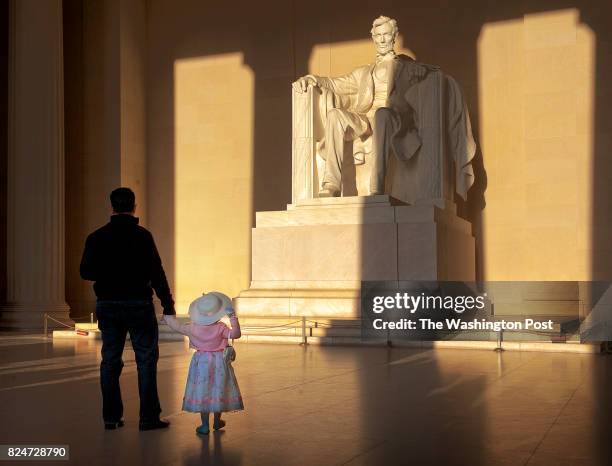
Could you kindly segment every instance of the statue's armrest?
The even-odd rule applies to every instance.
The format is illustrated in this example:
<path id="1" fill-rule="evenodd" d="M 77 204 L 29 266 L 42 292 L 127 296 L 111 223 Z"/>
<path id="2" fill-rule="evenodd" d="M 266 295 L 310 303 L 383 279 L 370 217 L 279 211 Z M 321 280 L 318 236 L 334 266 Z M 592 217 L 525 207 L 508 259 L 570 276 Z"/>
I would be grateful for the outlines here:
<path id="1" fill-rule="evenodd" d="M 318 191 L 316 171 L 316 152 L 317 142 L 323 140 L 327 113 L 334 108 L 350 108 L 350 100 L 348 96 L 340 96 L 325 88 L 315 87 L 309 87 L 306 92 L 300 92 L 292 88 L 292 164 L 293 168 L 292 183 L 292 192 L 293 202 L 302 199 L 312 199 Z"/>
<path id="2" fill-rule="evenodd" d="M 316 114 L 316 102 L 315 93 L 319 92 L 317 88 L 309 87 L 306 92 L 299 92 L 292 88 L 292 133 L 293 139 L 300 138 L 308 138 L 313 137 L 313 133 Z"/>
<path id="3" fill-rule="evenodd" d="M 314 187 L 316 162 L 315 157 L 315 150 L 316 140 L 315 135 L 321 124 L 316 105 L 316 93 L 320 91 L 316 88 L 309 87 L 306 92 L 299 92 L 292 88 L 292 202 L 295 203 L 302 199 L 312 199 L 315 191 Z"/>

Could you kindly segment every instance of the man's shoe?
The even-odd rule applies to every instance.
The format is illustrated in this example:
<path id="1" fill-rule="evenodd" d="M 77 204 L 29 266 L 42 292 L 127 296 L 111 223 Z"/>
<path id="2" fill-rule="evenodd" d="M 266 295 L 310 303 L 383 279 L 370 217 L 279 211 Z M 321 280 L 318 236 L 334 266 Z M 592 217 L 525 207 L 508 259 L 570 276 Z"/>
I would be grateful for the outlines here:
<path id="1" fill-rule="evenodd" d="M 165 420 L 159 419 L 151 422 L 140 422 L 139 426 L 139 430 L 142 431 L 155 430 L 157 429 L 168 428 L 170 424 L 170 422 Z"/>
<path id="2" fill-rule="evenodd" d="M 338 197 L 340 194 L 340 190 L 336 188 L 332 187 L 328 187 L 321 189 L 319 192 L 319 196 L 320 198 L 333 197 Z"/>
<path id="3" fill-rule="evenodd" d="M 123 427 L 124 425 L 124 420 L 122 419 L 118 420 L 120 421 L 114 422 L 105 422 L 105 429 L 108 430 L 114 430 L 118 428 L 119 427 Z"/>

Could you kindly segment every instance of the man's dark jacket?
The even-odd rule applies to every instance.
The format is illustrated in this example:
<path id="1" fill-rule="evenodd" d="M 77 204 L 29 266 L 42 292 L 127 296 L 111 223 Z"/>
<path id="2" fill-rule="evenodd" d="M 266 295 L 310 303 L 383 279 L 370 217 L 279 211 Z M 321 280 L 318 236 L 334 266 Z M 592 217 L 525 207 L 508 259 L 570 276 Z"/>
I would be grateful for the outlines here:
<path id="1" fill-rule="evenodd" d="M 98 300 L 124 301 L 129 300 L 151 300 L 154 289 L 162 304 L 165 314 L 175 314 L 174 303 L 158 252 L 151 234 L 148 230 L 138 225 L 138 218 L 128 214 L 117 214 L 112 216 L 110 222 L 88 236 L 80 267 L 81 277 L 86 280 L 94 281 L 94 289 Z"/>

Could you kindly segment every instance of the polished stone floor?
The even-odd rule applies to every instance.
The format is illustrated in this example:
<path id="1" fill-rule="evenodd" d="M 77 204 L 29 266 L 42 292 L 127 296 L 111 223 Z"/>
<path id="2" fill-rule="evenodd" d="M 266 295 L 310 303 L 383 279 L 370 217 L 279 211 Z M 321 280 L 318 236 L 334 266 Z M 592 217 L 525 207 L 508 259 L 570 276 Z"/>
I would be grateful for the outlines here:
<path id="1" fill-rule="evenodd" d="M 234 366 L 245 401 L 246 411 L 226 415 L 227 430 L 201 438 L 194 434 L 199 416 L 181 412 L 181 398 L 190 357 L 189 349 L 181 342 L 160 343 L 159 390 L 165 417 L 173 421 L 170 430 L 139 433 L 137 426 L 138 403 L 136 370 L 131 349 L 126 350 L 122 385 L 127 425 L 118 431 L 102 430 L 98 381 L 99 343 L 94 341 L 53 341 L 34 336 L 6 334 L 0 336 L 0 444 L 70 444 L 72 464 L 97 465 L 317 465 L 602 465 L 611 464 L 612 356 L 547 353 L 494 352 L 475 350 L 452 350 L 422 351 L 402 349 L 242 344 L 237 346 L 238 358 Z"/>

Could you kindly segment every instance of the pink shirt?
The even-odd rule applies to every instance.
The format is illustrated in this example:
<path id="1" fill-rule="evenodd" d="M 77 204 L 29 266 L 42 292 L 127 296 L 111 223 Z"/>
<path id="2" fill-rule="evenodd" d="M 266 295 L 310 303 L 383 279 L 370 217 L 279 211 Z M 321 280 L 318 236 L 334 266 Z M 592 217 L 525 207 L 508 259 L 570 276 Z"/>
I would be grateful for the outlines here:
<path id="1" fill-rule="evenodd" d="M 201 325 L 191 322 L 184 324 L 180 324 L 174 315 L 165 315 L 164 320 L 170 328 L 189 337 L 191 347 L 199 351 L 222 351 L 228 345 L 228 338 L 237 339 L 241 336 L 240 324 L 236 316 L 230 317 L 231 329 L 224 323 L 220 321 L 210 325 Z"/>

